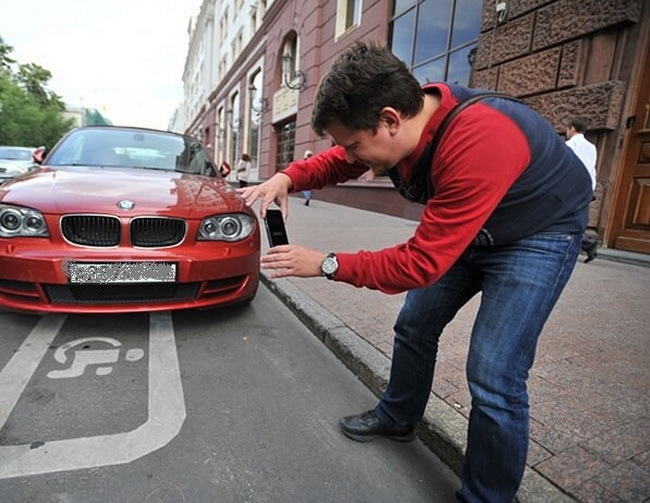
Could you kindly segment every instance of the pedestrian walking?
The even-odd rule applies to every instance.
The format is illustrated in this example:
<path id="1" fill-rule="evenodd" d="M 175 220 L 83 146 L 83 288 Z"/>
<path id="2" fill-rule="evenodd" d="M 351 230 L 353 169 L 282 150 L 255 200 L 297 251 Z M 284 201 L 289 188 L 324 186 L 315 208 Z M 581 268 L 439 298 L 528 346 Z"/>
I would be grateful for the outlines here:
<path id="1" fill-rule="evenodd" d="M 303 190 L 302 193 L 303 197 L 305 201 L 304 205 L 309 207 L 311 199 L 312 195 L 312 190 Z M 303 157 L 305 159 L 307 159 L 313 156 L 313 151 L 311 150 L 306 150 Z"/>
<path id="2" fill-rule="evenodd" d="M 240 160 L 238 162 L 236 168 L 236 174 L 239 184 L 240 189 L 248 185 L 248 180 L 252 166 L 251 158 L 247 153 L 243 153 Z"/>
<path id="3" fill-rule="evenodd" d="M 226 161 L 224 160 L 221 164 L 219 168 L 219 172 L 224 179 L 228 179 L 227 178 L 231 172 L 231 168 L 230 164 Z"/>
<path id="4" fill-rule="evenodd" d="M 591 179 L 592 191 L 596 190 L 596 172 L 597 150 L 595 146 L 584 137 L 587 130 L 587 122 L 579 118 L 571 120 L 566 129 L 566 144 L 578 157 L 582 162 L 588 173 Z M 587 254 L 587 258 L 583 261 L 586 263 L 593 261 L 597 256 L 597 250 L 599 242 L 597 237 L 585 231 L 581 241 L 581 250 Z"/>
<path id="5" fill-rule="evenodd" d="M 394 346 L 389 383 L 375 409 L 345 417 L 339 422 L 344 435 L 361 442 L 383 437 L 399 441 L 412 441 L 416 422 L 422 417 L 430 394 L 441 332 L 464 304 L 481 291 L 481 304 L 474 322 L 466 366 L 467 378 L 472 399 L 459 500 L 469 502 L 512 502 L 520 485 L 526 462 L 529 433 L 529 407 L 526 380 L 534 359 L 538 337 L 576 262 L 592 193 L 587 173 L 549 123 L 522 103 L 504 97 L 486 96 L 473 103 L 478 91 L 447 83 L 431 83 L 421 86 L 404 64 L 387 49 L 359 41 L 340 55 L 318 85 L 311 123 L 317 134 L 330 136 L 335 145 L 309 159 L 296 161 L 260 185 L 239 190 L 250 206 L 259 199 L 261 215 L 275 201 L 287 215 L 289 192 L 322 187 L 358 177 L 369 168 L 377 175 L 389 175 L 404 198 L 426 204 L 419 224 L 409 241 L 379 251 L 323 252 L 292 244 L 271 248 L 262 259 L 262 267 L 270 271 L 270 278 L 319 276 L 392 294 L 409 291 L 394 326 Z M 443 123 L 453 109 L 456 115 L 447 125 Z"/>

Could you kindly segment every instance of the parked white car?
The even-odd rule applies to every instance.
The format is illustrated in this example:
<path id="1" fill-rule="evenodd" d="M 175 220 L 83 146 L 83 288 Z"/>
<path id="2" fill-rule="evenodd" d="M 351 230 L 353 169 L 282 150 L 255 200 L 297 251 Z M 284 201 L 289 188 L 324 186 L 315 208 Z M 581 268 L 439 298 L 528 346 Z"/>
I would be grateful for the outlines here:
<path id="1" fill-rule="evenodd" d="M 35 149 L 26 147 L 10 146 L 0 146 L 0 182 L 16 177 L 34 170 L 37 166 L 32 157 L 32 154 Z"/>

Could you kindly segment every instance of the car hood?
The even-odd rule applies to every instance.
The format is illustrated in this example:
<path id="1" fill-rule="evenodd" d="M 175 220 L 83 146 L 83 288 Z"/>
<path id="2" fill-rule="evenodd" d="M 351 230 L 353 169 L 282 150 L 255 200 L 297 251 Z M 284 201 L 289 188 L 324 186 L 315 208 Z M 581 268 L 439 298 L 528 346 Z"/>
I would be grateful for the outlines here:
<path id="1" fill-rule="evenodd" d="M 243 211 L 245 205 L 233 188 L 221 180 L 204 176 L 161 171 L 138 169 L 80 168 L 60 169 L 42 168 L 37 172 L 6 183 L 0 187 L 0 202 L 31 207 L 46 213 L 67 213 L 84 212 L 133 215 L 147 214 L 198 217 L 217 213 Z M 130 201 L 135 204 L 132 210 L 123 210 L 118 207 L 119 201 Z"/>
<path id="2" fill-rule="evenodd" d="M 34 162 L 30 160 L 22 160 L 4 159 L 0 158 L 0 167 L 26 167 L 33 166 Z"/>

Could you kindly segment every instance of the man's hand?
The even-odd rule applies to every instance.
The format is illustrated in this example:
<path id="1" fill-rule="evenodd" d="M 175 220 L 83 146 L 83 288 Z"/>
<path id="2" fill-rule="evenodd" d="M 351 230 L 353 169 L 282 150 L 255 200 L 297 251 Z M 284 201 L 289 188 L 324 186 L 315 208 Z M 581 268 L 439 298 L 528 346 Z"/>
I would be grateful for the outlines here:
<path id="1" fill-rule="evenodd" d="M 285 219 L 288 215 L 288 195 L 292 187 L 291 179 L 287 175 L 280 173 L 275 173 L 271 178 L 259 185 L 254 185 L 243 188 L 236 189 L 239 194 L 243 197 L 248 207 L 251 206 L 261 197 L 260 214 L 263 219 L 266 215 L 266 211 L 269 205 L 274 202 L 279 206 Z"/>
<path id="2" fill-rule="evenodd" d="M 278 246 L 269 249 L 267 255 L 263 256 L 261 260 L 261 265 L 262 269 L 273 269 L 274 271 L 268 276 L 271 278 L 278 278 L 291 276 L 300 277 L 307 277 L 322 276 L 320 265 L 326 257 L 325 253 L 290 244 Z"/>

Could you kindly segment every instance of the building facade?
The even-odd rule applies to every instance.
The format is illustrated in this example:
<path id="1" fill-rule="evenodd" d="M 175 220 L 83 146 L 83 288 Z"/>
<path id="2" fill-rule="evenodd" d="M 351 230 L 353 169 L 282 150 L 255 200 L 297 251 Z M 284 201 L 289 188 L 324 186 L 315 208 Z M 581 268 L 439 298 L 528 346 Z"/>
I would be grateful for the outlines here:
<path id="1" fill-rule="evenodd" d="M 317 137 L 310 128 L 311 108 L 318 83 L 335 57 L 358 39 L 387 44 L 421 82 L 440 80 L 509 93 L 523 100 L 542 114 L 562 135 L 570 119 L 581 116 L 589 122 L 588 137 L 598 148 L 596 201 L 592 202 L 589 226 L 597 232 L 607 247 L 650 254 L 650 2 L 642 0 L 332 0 L 276 0 L 272 3 L 259 0 L 205 0 L 192 35 L 184 76 L 185 87 L 184 130 L 199 137 L 213 149 L 216 160 L 236 161 L 244 151 L 253 158 L 259 180 L 267 178 L 309 149 L 317 152 L 330 146 L 329 139 Z M 410 218 L 418 218 L 422 209 L 402 200 L 383 177 L 366 177 L 317 192 L 316 198 Z M 209 11 L 222 22 L 216 27 L 206 22 Z M 211 71 L 211 79 L 197 77 Z"/>

